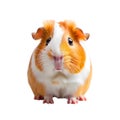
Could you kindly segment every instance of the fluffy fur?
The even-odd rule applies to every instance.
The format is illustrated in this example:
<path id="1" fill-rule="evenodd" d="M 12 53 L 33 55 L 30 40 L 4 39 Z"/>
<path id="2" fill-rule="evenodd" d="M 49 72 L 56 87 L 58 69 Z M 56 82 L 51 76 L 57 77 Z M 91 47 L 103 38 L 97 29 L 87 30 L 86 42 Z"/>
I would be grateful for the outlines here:
<path id="1" fill-rule="evenodd" d="M 68 103 L 77 103 L 74 98 L 79 98 L 79 97 L 84 95 L 88 88 L 90 83 L 92 72 L 92 66 L 86 50 L 81 42 L 82 40 L 86 41 L 89 37 L 89 33 L 85 34 L 81 29 L 76 27 L 75 23 L 71 21 L 65 21 L 57 23 L 54 21 L 45 21 L 43 27 L 39 28 L 36 32 L 37 33 L 32 33 L 32 35 L 33 39 L 37 40 L 41 39 L 40 43 L 34 51 L 31 57 L 30 63 L 28 69 L 28 80 L 32 90 L 35 96 L 35 98 L 39 98 L 41 95 L 44 99 L 44 103 L 53 103 L 52 97 L 58 97 L 62 98 L 63 97 L 68 98 Z M 69 37 L 72 41 L 72 45 L 69 44 L 68 39 Z M 46 41 L 50 38 L 48 45 L 46 45 Z"/>

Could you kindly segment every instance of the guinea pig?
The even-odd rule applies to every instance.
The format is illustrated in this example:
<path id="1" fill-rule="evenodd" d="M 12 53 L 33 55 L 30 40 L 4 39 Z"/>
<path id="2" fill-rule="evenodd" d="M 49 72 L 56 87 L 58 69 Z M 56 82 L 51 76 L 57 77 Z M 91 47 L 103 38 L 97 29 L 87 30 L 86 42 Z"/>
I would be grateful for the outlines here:
<path id="1" fill-rule="evenodd" d="M 79 102 L 77 101 L 86 101 L 86 99 L 84 95 L 87 91 L 90 85 L 91 78 L 92 74 L 92 66 L 91 61 L 86 50 L 84 46 L 84 41 L 88 40 L 89 36 L 91 36 L 87 33 L 84 33 L 81 29 L 76 26 L 75 22 L 68 20 L 57 22 L 53 20 L 47 20 L 43 22 L 43 27 L 38 28 L 36 32 L 32 34 L 32 38 L 35 40 L 39 40 L 40 42 L 33 52 L 29 63 L 28 70 L 28 82 L 32 90 L 34 95 L 34 99 L 39 100 L 43 100 L 43 103 L 54 104 L 53 97 L 62 98 L 66 98 L 68 104 L 75 104 Z"/>

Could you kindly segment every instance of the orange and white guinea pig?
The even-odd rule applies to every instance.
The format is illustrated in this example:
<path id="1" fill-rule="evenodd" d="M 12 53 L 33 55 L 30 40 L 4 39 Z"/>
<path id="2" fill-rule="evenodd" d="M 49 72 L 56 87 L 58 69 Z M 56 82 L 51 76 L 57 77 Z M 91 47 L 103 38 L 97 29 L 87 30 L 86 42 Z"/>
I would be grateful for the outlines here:
<path id="1" fill-rule="evenodd" d="M 49 103 L 54 104 L 53 97 L 62 98 L 67 98 L 67 103 L 70 104 L 74 104 L 78 103 L 79 99 L 85 101 L 86 99 L 84 95 L 88 89 L 90 84 L 92 72 L 92 67 L 90 59 L 85 48 L 84 49 L 84 45 L 83 41 L 85 41 L 89 38 L 89 34 L 88 33 L 84 33 L 80 28 L 76 27 L 75 23 L 72 21 L 67 20 L 59 22 L 55 22 L 54 20 L 46 20 L 48 21 L 44 21 L 44 23 L 43 27 L 38 28 L 38 29 L 35 33 L 31 33 L 34 40 L 40 40 L 40 42 L 33 52 L 31 57 L 28 69 L 28 78 L 29 84 L 34 94 L 34 99 L 40 100 L 43 99 L 43 103 Z"/>

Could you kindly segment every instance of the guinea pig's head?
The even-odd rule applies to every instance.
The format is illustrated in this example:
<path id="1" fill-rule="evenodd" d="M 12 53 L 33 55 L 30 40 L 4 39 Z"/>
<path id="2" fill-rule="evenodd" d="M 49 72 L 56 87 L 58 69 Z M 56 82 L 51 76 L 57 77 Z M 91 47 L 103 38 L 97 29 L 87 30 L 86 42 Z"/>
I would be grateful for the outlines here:
<path id="1" fill-rule="evenodd" d="M 40 43 L 36 49 L 35 53 L 35 57 L 38 68 L 42 70 L 62 71 L 67 71 L 70 73 L 74 74 L 80 72 L 83 67 L 85 62 L 86 56 L 84 49 L 80 43 L 80 41 L 84 41 L 88 39 L 89 38 L 89 34 L 87 33 L 83 33 L 83 32 L 80 28 L 76 27 L 75 23 L 72 21 L 67 21 L 69 20 L 58 22 L 58 23 L 52 20 L 49 20 L 44 22 L 44 26 L 40 28 L 35 32 L 37 33 L 32 33 L 32 35 L 33 39 L 38 40 L 40 40 Z"/>

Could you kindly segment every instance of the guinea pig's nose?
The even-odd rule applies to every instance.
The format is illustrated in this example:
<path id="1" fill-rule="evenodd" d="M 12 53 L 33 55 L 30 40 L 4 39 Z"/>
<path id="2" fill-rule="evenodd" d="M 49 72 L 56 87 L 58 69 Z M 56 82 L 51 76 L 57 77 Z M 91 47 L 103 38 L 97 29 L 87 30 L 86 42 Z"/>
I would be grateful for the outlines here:
<path id="1" fill-rule="evenodd" d="M 55 56 L 53 57 L 55 61 L 61 61 L 63 58 L 63 56 Z"/>
<path id="2" fill-rule="evenodd" d="M 62 62 L 63 56 L 55 56 L 53 57 L 54 59 L 54 65 L 56 70 L 62 70 Z"/>

